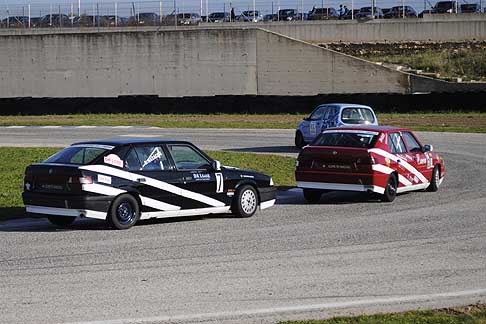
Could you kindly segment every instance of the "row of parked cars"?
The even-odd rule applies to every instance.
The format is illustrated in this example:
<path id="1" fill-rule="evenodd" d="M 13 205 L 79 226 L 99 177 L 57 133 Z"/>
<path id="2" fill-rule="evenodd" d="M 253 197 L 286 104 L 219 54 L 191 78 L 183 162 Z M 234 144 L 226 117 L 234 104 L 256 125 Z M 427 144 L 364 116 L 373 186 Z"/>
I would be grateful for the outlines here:
<path id="1" fill-rule="evenodd" d="M 194 145 L 186 141 L 148 138 L 121 138 L 115 139 L 78 142 L 60 151 L 42 162 L 29 165 L 25 170 L 23 198 L 27 213 L 45 216 L 56 226 L 68 226 L 78 217 L 105 220 L 114 229 L 128 229 L 142 219 L 175 217 L 224 213 L 231 213 L 237 217 L 250 217 L 258 210 L 273 206 L 277 200 L 277 190 L 270 175 L 223 165 L 210 157 Z M 445 170 L 444 160 L 433 149 L 432 145 L 423 145 L 412 131 L 404 128 L 380 126 L 373 110 L 366 105 L 329 103 L 318 106 L 298 127 L 296 133 L 296 145 L 302 148 L 296 161 L 295 176 L 296 182 L 308 202 L 317 203 L 323 194 L 332 191 L 352 191 L 363 192 L 387 202 L 393 201 L 398 193 L 416 190 L 437 191 L 444 178 Z"/>
<path id="2" fill-rule="evenodd" d="M 295 9 L 282 9 L 273 14 L 262 15 L 259 10 L 246 10 L 232 18 L 230 12 L 214 12 L 206 16 L 201 16 L 197 13 L 183 13 L 161 16 L 153 12 L 143 12 L 130 17 L 123 17 L 115 15 L 84 15 L 78 16 L 62 14 L 50 14 L 40 17 L 16 16 L 11 16 L 0 21 L 0 27 L 5 28 L 68 27 L 94 27 L 136 26 L 173 25 L 196 25 L 202 22 L 218 23 L 235 21 L 240 22 L 283 21 L 316 20 L 345 19 L 377 19 L 421 17 L 425 14 L 454 13 L 471 13 L 480 12 L 481 8 L 479 4 L 475 3 L 460 4 L 456 1 L 439 1 L 432 9 L 423 11 L 419 13 L 412 7 L 408 5 L 389 8 L 372 7 L 368 6 L 359 9 L 345 10 L 341 14 L 333 7 L 319 8 L 314 8 L 307 13 L 300 13 Z"/>

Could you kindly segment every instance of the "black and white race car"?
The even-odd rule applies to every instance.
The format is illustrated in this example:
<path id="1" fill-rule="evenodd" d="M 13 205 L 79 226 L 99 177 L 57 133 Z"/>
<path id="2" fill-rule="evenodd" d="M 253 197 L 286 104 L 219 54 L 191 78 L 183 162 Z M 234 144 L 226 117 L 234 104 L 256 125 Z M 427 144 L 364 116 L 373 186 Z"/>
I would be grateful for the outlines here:
<path id="1" fill-rule="evenodd" d="M 239 217 L 251 217 L 258 208 L 262 209 L 270 207 L 275 203 L 276 191 L 271 177 L 260 173 L 222 166 L 192 144 L 184 141 L 152 139 L 113 139 L 76 143 L 60 151 L 41 163 L 33 164 L 27 167 L 25 173 L 23 199 L 27 212 L 46 215 L 53 224 L 60 226 L 71 224 L 78 216 L 105 220 L 115 229 L 128 229 L 140 219 L 161 218 L 222 213 L 231 213 Z"/>

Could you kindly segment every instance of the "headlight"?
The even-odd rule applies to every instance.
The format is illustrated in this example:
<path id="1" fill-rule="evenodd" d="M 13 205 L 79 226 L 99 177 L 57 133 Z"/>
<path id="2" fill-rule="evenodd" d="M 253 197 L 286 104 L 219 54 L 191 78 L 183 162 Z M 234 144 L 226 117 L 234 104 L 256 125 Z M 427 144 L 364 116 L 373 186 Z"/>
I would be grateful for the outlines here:
<path id="1" fill-rule="evenodd" d="M 274 186 L 273 179 L 271 176 L 270 181 L 269 185 L 271 186 Z"/>

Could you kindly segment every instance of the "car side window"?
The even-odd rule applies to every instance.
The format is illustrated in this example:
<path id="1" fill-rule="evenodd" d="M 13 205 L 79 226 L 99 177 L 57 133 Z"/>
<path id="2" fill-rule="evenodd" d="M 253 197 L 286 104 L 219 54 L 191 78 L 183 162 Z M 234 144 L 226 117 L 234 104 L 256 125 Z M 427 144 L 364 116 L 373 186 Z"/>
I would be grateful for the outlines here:
<path id="1" fill-rule="evenodd" d="M 407 132 L 403 132 L 402 134 L 405 141 L 410 152 L 421 152 L 422 150 L 422 149 L 420 145 L 416 140 L 411 133 Z"/>
<path id="2" fill-rule="evenodd" d="M 178 170 L 189 170 L 206 169 L 210 166 L 210 162 L 198 152 L 191 147 L 186 145 L 168 145 L 168 148 L 171 155 Z"/>
<path id="3" fill-rule="evenodd" d="M 125 167 L 130 170 L 147 171 L 161 171 L 169 169 L 170 165 L 166 156 L 163 150 L 160 146 L 138 146 L 131 149 L 125 158 Z"/>
<path id="4" fill-rule="evenodd" d="M 322 119 L 326 111 L 326 107 L 321 107 L 319 108 L 311 114 L 310 119 L 311 120 L 318 120 Z"/>
<path id="5" fill-rule="evenodd" d="M 400 133 L 390 133 L 388 142 L 390 151 L 392 153 L 406 153 L 406 148 Z"/>

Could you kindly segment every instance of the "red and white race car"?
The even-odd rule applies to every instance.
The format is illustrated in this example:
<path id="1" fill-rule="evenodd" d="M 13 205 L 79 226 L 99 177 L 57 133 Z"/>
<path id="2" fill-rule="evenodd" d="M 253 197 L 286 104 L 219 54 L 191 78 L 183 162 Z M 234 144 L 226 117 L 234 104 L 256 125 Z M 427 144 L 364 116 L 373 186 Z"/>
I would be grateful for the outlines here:
<path id="1" fill-rule="evenodd" d="M 430 191 L 437 191 L 444 178 L 445 170 L 444 160 L 434 151 L 432 145 L 423 145 L 409 129 L 384 126 L 370 126 L 368 127 L 356 127 L 334 128 L 323 131 L 312 143 L 304 148 L 297 160 L 295 174 L 298 187 L 303 188 L 304 196 L 308 202 L 318 202 L 323 192 L 334 190 L 359 191 L 379 194 L 382 201 L 390 202 L 395 199 L 396 194 L 408 191 L 426 189 Z"/>

